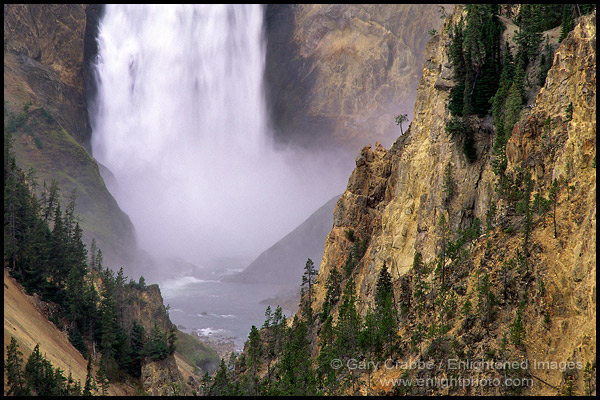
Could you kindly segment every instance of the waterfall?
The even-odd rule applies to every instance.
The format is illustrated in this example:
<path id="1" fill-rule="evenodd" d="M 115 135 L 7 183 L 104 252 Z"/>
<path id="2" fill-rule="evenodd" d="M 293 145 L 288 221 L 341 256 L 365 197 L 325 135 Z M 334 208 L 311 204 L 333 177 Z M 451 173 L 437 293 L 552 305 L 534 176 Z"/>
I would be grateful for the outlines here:
<path id="1" fill-rule="evenodd" d="M 305 217 L 341 188 L 317 178 L 317 166 L 306 157 L 273 150 L 269 140 L 263 85 L 266 46 L 263 31 L 264 9 L 257 5 L 108 5 L 100 23 L 98 40 L 99 52 L 95 70 L 98 89 L 94 113 L 91 117 L 93 133 L 92 146 L 94 157 L 112 172 L 115 183 L 106 182 L 123 210 L 130 215 L 142 247 L 160 254 L 183 256 L 192 261 L 225 255 L 254 255 L 288 232 Z"/>

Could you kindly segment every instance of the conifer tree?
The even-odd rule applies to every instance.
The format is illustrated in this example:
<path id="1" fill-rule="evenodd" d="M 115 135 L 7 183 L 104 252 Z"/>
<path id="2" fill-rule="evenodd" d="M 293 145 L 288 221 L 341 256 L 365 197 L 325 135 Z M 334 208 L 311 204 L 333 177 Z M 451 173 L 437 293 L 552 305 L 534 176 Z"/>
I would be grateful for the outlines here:
<path id="1" fill-rule="evenodd" d="M 538 77 L 538 86 L 544 86 L 548 72 L 552 66 L 553 60 L 553 49 L 552 45 L 550 45 L 548 36 L 546 36 L 546 43 L 544 48 L 544 52 L 541 54 L 540 59 Z"/>
<path id="2" fill-rule="evenodd" d="M 7 373 L 7 395 L 23 396 L 30 395 L 30 392 L 22 370 L 23 360 L 22 356 L 23 354 L 19 349 L 16 339 L 11 336 L 11 341 L 7 348 L 7 358 L 5 366 L 5 369 Z"/>
<path id="3" fill-rule="evenodd" d="M 248 362 L 250 369 L 251 377 L 253 385 L 254 394 L 258 396 L 258 372 L 260 368 L 261 362 L 261 357 L 263 353 L 262 343 L 259 331 L 258 330 L 255 325 L 252 325 L 250 333 L 248 339 Z"/>
<path id="4" fill-rule="evenodd" d="M 83 391 L 83 395 L 86 396 L 92 396 L 92 391 L 97 391 L 97 387 L 95 383 L 94 379 L 92 375 L 92 365 L 91 354 L 88 358 L 87 371 L 86 380 Z"/>
<path id="5" fill-rule="evenodd" d="M 338 315 L 338 321 L 335 328 L 336 338 L 336 348 L 341 358 L 352 357 L 356 352 L 358 341 L 358 335 L 361 325 L 361 319 L 356 309 L 357 304 L 356 287 L 353 279 L 351 277 L 347 282 L 342 295 L 342 302 L 339 308 Z"/>
<path id="6" fill-rule="evenodd" d="M 131 362 L 128 371 L 133 377 L 137 377 L 141 376 L 141 371 L 142 361 L 144 354 L 144 340 L 145 330 L 143 326 L 139 324 L 134 320 L 131 328 L 130 335 L 130 358 Z"/>
<path id="7" fill-rule="evenodd" d="M 569 32 L 573 30 L 574 26 L 573 14 L 572 10 L 572 6 L 566 4 L 563 8 L 563 12 L 562 17 L 560 33 L 558 40 L 559 44 L 567 37 Z"/>
<path id="8" fill-rule="evenodd" d="M 330 312 L 334 305 L 338 302 L 341 292 L 341 286 L 342 277 L 337 268 L 337 266 L 334 266 L 329 275 L 326 282 L 326 293 L 321 315 L 321 321 L 323 321 L 328 317 Z"/>
<path id="9" fill-rule="evenodd" d="M 289 330 L 286 344 L 284 348 L 281 363 L 283 387 L 284 394 L 300 396 L 304 396 L 315 395 L 317 391 L 316 386 L 316 378 L 312 368 L 310 354 L 308 350 L 309 344 L 307 336 L 308 330 L 306 322 L 299 320 L 296 315 L 292 326 Z"/>
<path id="10" fill-rule="evenodd" d="M 317 359 L 319 382 L 329 389 L 329 394 L 336 394 L 337 390 L 337 373 L 336 369 L 332 368 L 332 360 L 339 358 L 335 344 L 335 334 L 333 326 L 333 315 L 328 315 L 323 324 L 320 333 L 320 351 Z M 363 346 L 369 346 L 371 345 L 370 341 L 371 337 L 365 338 L 366 334 L 363 334 L 362 343 Z M 368 332 L 370 334 L 375 335 L 374 329 Z"/>
<path id="11" fill-rule="evenodd" d="M 401 131 L 401 135 L 403 135 L 402 125 L 404 122 L 408 122 L 408 115 L 406 114 L 400 114 L 395 117 L 395 120 L 396 124 L 400 126 Z"/>
<path id="12" fill-rule="evenodd" d="M 228 369 L 223 358 L 222 357 L 220 364 L 209 391 L 210 395 L 215 396 L 225 396 L 230 395 L 230 386 L 229 382 L 230 380 L 229 376 Z"/>
<path id="13" fill-rule="evenodd" d="M 43 359 L 39 347 L 38 343 L 29 357 L 27 362 L 25 366 L 25 377 L 28 385 L 35 394 L 39 394 L 40 391 L 43 390 L 44 384 L 44 370 Z"/>
<path id="14" fill-rule="evenodd" d="M 395 305 L 393 286 L 385 261 L 379 275 L 376 287 L 375 306 L 376 313 L 379 319 L 378 323 L 379 333 L 383 341 L 387 346 L 389 350 L 389 357 L 392 358 L 393 345 L 396 335 L 398 326 L 397 313 Z"/>
<path id="15" fill-rule="evenodd" d="M 102 391 L 102 395 L 106 395 L 107 391 L 110 386 L 110 383 L 108 377 L 108 371 L 107 364 L 105 359 L 101 359 L 100 364 L 95 376 L 97 384 L 99 385 Z"/>
<path id="16" fill-rule="evenodd" d="M 412 295 L 413 294 L 415 309 L 418 316 L 423 311 L 425 303 L 425 297 L 427 293 L 428 289 L 428 284 L 424 280 L 424 266 L 421 253 L 417 251 L 414 256 L 412 269 L 414 278 Z"/>
<path id="17" fill-rule="evenodd" d="M 64 288 L 64 285 L 66 277 L 67 266 L 66 259 L 66 250 L 68 241 L 59 200 L 54 211 L 54 226 L 51 233 L 50 250 L 51 257 L 49 261 L 50 273 L 56 283 L 56 290 L 61 293 Z M 53 300 L 58 300 L 57 296 L 54 296 Z"/>
<path id="18" fill-rule="evenodd" d="M 63 396 L 68 394 L 66 383 L 67 379 L 65 377 L 61 368 L 57 367 L 54 371 L 54 375 L 53 380 L 54 386 L 53 395 L 58 396 Z"/>
<path id="19" fill-rule="evenodd" d="M 308 258 L 304 269 L 304 273 L 302 277 L 302 282 L 301 286 L 304 295 L 304 286 L 306 285 L 308 288 L 308 299 L 305 305 L 305 313 L 309 322 L 313 321 L 312 320 L 312 289 L 317 273 L 316 269 L 314 268 L 314 264 L 312 260 Z"/>
<path id="20" fill-rule="evenodd" d="M 269 305 L 265 311 L 265 315 L 266 319 L 262 327 L 263 329 L 265 328 L 269 328 L 270 324 L 271 324 L 272 312 L 270 305 Z"/>

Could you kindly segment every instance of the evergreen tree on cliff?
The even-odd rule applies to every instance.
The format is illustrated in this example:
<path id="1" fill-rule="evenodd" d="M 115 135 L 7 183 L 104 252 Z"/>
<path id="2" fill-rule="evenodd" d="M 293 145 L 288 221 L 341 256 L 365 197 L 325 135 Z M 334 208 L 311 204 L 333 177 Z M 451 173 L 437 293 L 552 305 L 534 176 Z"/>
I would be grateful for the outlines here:
<path id="1" fill-rule="evenodd" d="M 9 395 L 22 396 L 26 396 L 31 394 L 23 375 L 22 367 L 23 361 L 22 357 L 23 353 L 19 349 L 15 338 L 11 336 L 11 341 L 7 348 L 7 358 L 5 368 L 7 375 L 7 379 L 6 383 L 8 388 L 7 393 Z"/>
<path id="2" fill-rule="evenodd" d="M 375 312 L 379 319 L 378 324 L 381 337 L 383 342 L 387 345 L 389 353 L 389 357 L 392 358 L 393 346 L 394 341 L 397 335 L 398 322 L 397 317 L 397 312 L 395 306 L 393 284 L 385 262 L 384 262 L 377 281 L 375 301 Z"/>

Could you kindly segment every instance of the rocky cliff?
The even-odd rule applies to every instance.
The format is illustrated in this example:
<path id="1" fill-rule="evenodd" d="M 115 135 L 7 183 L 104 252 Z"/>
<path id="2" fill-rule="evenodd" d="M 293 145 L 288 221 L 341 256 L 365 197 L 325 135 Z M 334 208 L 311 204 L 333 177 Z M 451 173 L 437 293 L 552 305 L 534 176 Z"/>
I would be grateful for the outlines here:
<path id="1" fill-rule="evenodd" d="M 452 76 L 447 51 L 448 37 L 446 33 L 436 35 L 427 45 L 427 55 L 415 102 L 414 117 L 407 132 L 398 138 L 388 151 L 378 143 L 373 151 L 370 146 L 363 148 L 356 160 L 356 167 L 348 181 L 348 186 L 337 205 L 334 214 L 334 226 L 327 238 L 322 266 L 326 270 L 344 260 L 352 243 L 346 238 L 345 230 L 352 229 L 359 238 L 370 237 L 370 242 L 365 259 L 356 275 L 359 279 L 358 286 L 368 294 L 376 279 L 380 266 L 385 261 L 397 279 L 411 268 L 415 250 L 420 251 L 426 261 L 434 259 L 437 249 L 437 223 L 441 215 L 445 215 L 454 230 L 469 227 L 476 216 L 483 221 L 488 202 L 493 193 L 492 173 L 487 167 L 491 142 L 490 127 L 482 122 L 476 135 L 478 161 L 469 163 L 445 131 L 445 125 L 450 116 L 447 106 L 449 95 L 448 77 Z M 457 186 L 456 195 L 447 201 L 444 196 L 443 183 L 444 169 L 450 165 Z M 320 274 L 318 279 L 322 284 L 327 275 Z M 324 294 L 317 291 L 318 304 Z M 443 27 L 445 33 L 451 21 Z"/>
<path id="2" fill-rule="evenodd" d="M 534 216 L 529 241 L 530 253 L 527 261 L 523 261 L 524 218 L 515 213 L 514 204 L 500 196 L 494 188 L 497 181 L 490 166 L 493 129 L 490 119 L 473 118 L 477 156 L 476 161 L 469 164 L 458 145 L 444 130 L 450 116 L 448 109 L 449 90 L 452 86 L 452 66 L 449 60 L 450 27 L 462 14 L 459 6 L 453 15 L 427 45 L 426 59 L 419 85 L 411 128 L 387 150 L 379 144 L 365 147 L 356 160 L 356 167 L 334 212 L 334 225 L 327 238 L 312 305 L 316 312 L 320 312 L 325 296 L 327 279 L 334 267 L 342 269 L 358 238 L 369 244 L 352 272 L 360 300 L 359 311 L 364 315 L 373 302 L 376 282 L 384 262 L 391 272 L 398 303 L 409 304 L 412 298 L 411 289 L 420 276 L 412 267 L 416 251 L 420 252 L 432 272 L 435 267 L 445 234 L 439 222 L 443 215 L 454 240 L 476 225 L 487 221 L 490 230 L 468 244 L 463 261 L 445 263 L 447 284 L 452 288 L 453 308 L 457 310 L 484 293 L 499 301 L 491 323 L 485 320 L 473 327 L 469 318 L 456 318 L 448 331 L 454 341 L 446 347 L 443 337 L 426 341 L 420 359 L 437 361 L 451 357 L 500 360 L 527 360 L 530 364 L 521 373 L 534 384 L 528 387 L 470 388 L 432 389 L 435 393 L 490 394 L 508 393 L 551 394 L 570 392 L 585 393 L 595 369 L 596 351 L 595 211 L 596 91 L 595 14 L 580 19 L 576 27 L 555 51 L 554 61 L 543 87 L 538 90 L 530 108 L 524 108 L 507 145 L 508 175 L 516 177 L 523 170 L 532 175 L 531 200 L 537 194 L 548 197 L 555 178 L 557 183 L 555 236 L 552 212 Z M 434 326 L 446 303 L 432 305 L 444 293 L 435 287 L 439 276 L 428 280 L 431 305 L 426 312 L 428 316 L 415 317 L 409 311 L 400 329 L 401 342 L 408 345 L 422 324 Z M 523 343 L 506 347 L 517 317 L 525 322 Z M 433 393 L 431 388 L 415 387 L 408 389 L 392 385 L 380 385 L 369 389 L 379 393 L 408 390 L 420 394 Z M 454 372 L 443 369 L 432 372 L 417 371 L 412 377 L 451 377 Z M 397 378 L 412 371 L 397 369 L 380 371 L 373 376 Z M 503 376 L 498 370 L 489 374 L 462 371 L 468 377 Z M 444 178 L 447 168 L 455 188 L 449 192 Z M 569 369 L 554 367 L 561 362 L 578 366 Z M 403 361 L 414 360 L 404 353 Z M 573 112 L 567 116 L 570 102 Z"/>
<path id="3" fill-rule="evenodd" d="M 325 144 L 344 146 L 352 151 L 365 143 L 378 140 L 388 144 L 397 136 L 399 129 L 394 122 L 394 116 L 406 113 L 412 120 L 412 107 L 425 52 L 425 44 L 430 39 L 429 31 L 438 29 L 442 23 L 439 5 L 362 5 L 356 4 L 308 5 L 268 5 L 267 10 L 267 59 L 266 70 L 267 98 L 278 137 L 281 141 L 317 148 Z"/>
<path id="4" fill-rule="evenodd" d="M 40 185 L 45 180 L 49 187 L 51 180 L 57 179 L 64 197 L 74 189 L 78 190 L 76 209 L 82 220 L 86 244 L 94 237 L 110 265 L 116 265 L 131 259 L 131 253 L 135 245 L 134 229 L 127 215 L 123 212 L 107 189 L 99 172 L 99 167 L 90 154 L 90 142 L 91 132 L 84 81 L 90 76 L 90 62 L 94 56 L 94 25 L 98 23 L 99 7 L 95 5 L 60 5 L 22 4 L 4 6 L 4 117 L 5 129 L 12 133 L 17 161 L 24 171 L 34 167 Z"/>

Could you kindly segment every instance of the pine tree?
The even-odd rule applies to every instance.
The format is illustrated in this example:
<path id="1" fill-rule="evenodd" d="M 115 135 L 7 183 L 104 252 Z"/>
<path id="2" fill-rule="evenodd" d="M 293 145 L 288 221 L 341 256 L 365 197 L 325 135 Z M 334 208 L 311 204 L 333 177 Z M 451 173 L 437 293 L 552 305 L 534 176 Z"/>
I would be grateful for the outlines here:
<path id="1" fill-rule="evenodd" d="M 228 369 L 223 358 L 222 357 L 219 367 L 211 385 L 209 393 L 213 396 L 225 396 L 230 395 L 230 380 L 229 376 Z"/>
<path id="2" fill-rule="evenodd" d="M 291 327 L 288 332 L 287 339 L 283 352 L 281 363 L 282 382 L 284 394 L 299 396 L 304 396 L 315 395 L 317 391 L 316 386 L 316 377 L 311 364 L 311 359 L 309 351 L 308 330 L 307 325 L 305 321 L 300 321 L 296 316 Z"/>
<path id="3" fill-rule="evenodd" d="M 146 345 L 144 350 L 146 355 L 152 360 L 161 360 L 167 357 L 169 353 L 168 350 L 166 334 L 161 330 L 156 322 L 155 322 L 153 330 L 151 335 Z"/>
<path id="4" fill-rule="evenodd" d="M 444 201 L 443 199 L 444 204 L 448 205 L 454 196 L 456 189 L 456 184 L 453 177 L 452 172 L 452 166 L 450 162 L 448 162 L 444 170 L 443 185 L 442 190 L 444 194 Z"/>
<path id="5" fill-rule="evenodd" d="M 379 275 L 376 287 L 375 306 L 375 311 L 379 318 L 378 324 L 379 330 L 382 340 L 386 343 L 389 350 L 389 358 L 392 359 L 393 343 L 397 336 L 398 320 L 397 312 L 395 305 L 393 285 L 390 275 L 384 261 L 384 263 Z"/>
<path id="6" fill-rule="evenodd" d="M 358 340 L 361 350 L 369 355 L 370 360 L 374 354 L 380 354 L 382 351 L 382 335 L 380 329 L 380 322 L 375 311 L 369 308 L 363 322 L 363 326 L 359 334 Z"/>
<path id="7" fill-rule="evenodd" d="M 56 204 L 59 200 L 59 186 L 57 181 L 53 179 L 51 182 L 51 186 L 48 190 L 48 195 L 46 196 L 47 202 L 43 205 L 44 215 L 43 213 L 44 222 L 48 222 L 50 216 L 56 208 Z"/>
<path id="8" fill-rule="evenodd" d="M 538 86 L 544 86 L 548 72 L 552 66 L 553 60 L 553 49 L 552 45 L 550 45 L 548 36 L 546 36 L 546 43 L 544 48 L 544 52 L 541 54 L 540 59 L 538 77 Z"/>
<path id="9" fill-rule="evenodd" d="M 92 396 L 92 391 L 97 391 L 97 387 L 95 383 L 94 379 L 92 375 L 92 365 L 91 354 L 88 358 L 87 370 L 86 381 L 84 386 L 83 395 L 86 396 Z"/>
<path id="10" fill-rule="evenodd" d="M 43 390 L 44 384 L 44 370 L 43 359 L 39 347 L 38 343 L 29 357 L 27 362 L 25 366 L 25 371 L 24 375 L 29 387 L 33 393 L 38 394 Z"/>
<path id="11" fill-rule="evenodd" d="M 28 387 L 22 370 L 23 360 L 22 356 L 23 354 L 19 349 L 16 339 L 11 336 L 11 341 L 7 348 L 7 357 L 5 367 L 7 374 L 7 379 L 6 383 L 8 389 L 6 393 L 9 395 L 22 396 L 30 395 L 30 391 Z"/>
<path id="12" fill-rule="evenodd" d="M 571 5 L 565 5 L 563 8 L 563 12 L 562 17 L 560 33 L 558 40 L 559 44 L 567 37 L 569 32 L 571 32 L 574 28 L 574 23 L 572 7 Z"/>
<path id="13" fill-rule="evenodd" d="M 272 315 L 271 317 L 272 311 L 270 305 L 269 305 L 265 311 L 265 315 L 266 319 L 262 327 L 263 329 L 268 328 L 270 327 L 271 321 Z"/>
<path id="14" fill-rule="evenodd" d="M 425 267 L 423 262 L 421 253 L 417 251 L 414 256 L 412 269 L 413 275 L 413 288 L 412 293 L 415 305 L 414 308 L 419 317 L 425 306 L 425 299 L 429 289 L 428 283 L 424 280 L 425 272 Z"/>
<path id="15" fill-rule="evenodd" d="M 253 382 L 253 386 L 254 394 L 258 396 L 258 379 L 259 381 L 258 373 L 261 363 L 261 357 L 263 353 L 262 342 L 260 334 L 258 330 L 255 325 L 252 325 L 250 333 L 248 339 L 248 364 L 250 368 L 251 378 Z"/>
<path id="16" fill-rule="evenodd" d="M 408 122 L 408 115 L 406 114 L 400 114 L 395 117 L 395 120 L 396 124 L 400 126 L 401 131 L 401 135 L 403 135 L 402 125 L 404 122 Z"/>
<path id="17" fill-rule="evenodd" d="M 341 292 L 341 285 L 342 277 L 337 268 L 337 266 L 334 266 L 329 275 L 327 279 L 326 286 L 326 293 L 324 303 L 322 308 L 321 319 L 322 322 L 328 317 L 330 312 L 334 305 L 338 302 Z"/>
<path id="18" fill-rule="evenodd" d="M 99 385 L 102 391 L 102 395 L 106 395 L 109 387 L 110 387 L 110 383 L 108 377 L 108 371 L 107 364 L 105 359 L 101 359 L 100 364 L 95 376 L 97 384 Z"/>
<path id="19" fill-rule="evenodd" d="M 68 395 L 68 390 L 66 384 L 67 379 L 65 377 L 61 368 L 57 367 L 54 371 L 54 375 L 53 379 L 54 385 L 54 389 L 52 395 L 57 396 L 63 396 Z"/>
<path id="20" fill-rule="evenodd" d="M 175 352 L 176 348 L 176 341 L 178 340 L 177 333 L 177 328 L 173 325 L 172 325 L 167 338 L 169 355 L 171 355 Z"/>
<path id="21" fill-rule="evenodd" d="M 141 369 L 144 352 L 145 343 L 144 342 L 145 330 L 143 326 L 139 324 L 134 320 L 131 328 L 130 335 L 130 358 L 131 362 L 128 370 L 129 374 L 135 377 L 141 377 Z"/>
<path id="22" fill-rule="evenodd" d="M 332 360 L 339 358 L 335 344 L 335 334 L 333 326 L 333 315 L 328 315 L 323 324 L 320 333 L 320 345 L 319 354 L 317 360 L 319 381 L 320 381 L 322 385 L 328 388 L 330 394 L 336 394 L 338 382 L 337 379 L 337 371 L 332 366 Z M 361 336 L 362 346 L 371 346 L 370 337 L 365 339 L 366 333 Z M 367 332 L 370 334 L 376 335 L 374 329 Z"/>
<path id="23" fill-rule="evenodd" d="M 54 226 L 51 233 L 50 244 L 50 254 L 51 256 L 49 262 L 50 270 L 50 274 L 56 283 L 56 288 L 57 292 L 63 292 L 65 281 L 67 276 L 66 272 L 68 266 L 66 262 L 66 251 L 68 240 L 67 234 L 64 225 L 64 221 L 59 200 L 58 202 L 54 211 Z M 54 300 L 59 300 L 55 294 Z"/>
<path id="24" fill-rule="evenodd" d="M 356 309 L 357 302 L 356 287 L 353 279 L 351 277 L 347 282 L 342 295 L 342 302 L 339 308 L 338 315 L 338 321 L 335 328 L 336 338 L 336 349 L 341 358 L 350 357 L 356 354 L 356 350 L 358 345 L 358 335 L 361 325 L 361 319 Z"/>
<path id="25" fill-rule="evenodd" d="M 302 291 L 304 295 L 304 285 L 308 286 L 308 299 L 305 305 L 305 313 L 309 322 L 313 321 L 312 320 L 312 289 L 317 273 L 316 269 L 314 268 L 314 264 L 312 260 L 308 258 L 304 269 L 304 273 L 302 277 L 302 285 L 301 283 Z"/>

